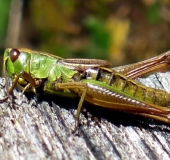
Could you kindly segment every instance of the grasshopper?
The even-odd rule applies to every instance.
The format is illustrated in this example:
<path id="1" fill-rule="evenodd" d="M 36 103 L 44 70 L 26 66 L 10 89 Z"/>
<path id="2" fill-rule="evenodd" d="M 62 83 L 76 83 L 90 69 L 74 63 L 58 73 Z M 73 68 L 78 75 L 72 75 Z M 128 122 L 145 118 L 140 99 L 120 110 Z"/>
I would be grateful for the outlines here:
<path id="1" fill-rule="evenodd" d="M 133 64 L 123 66 L 114 68 L 111 68 L 111 63 L 105 60 L 87 59 L 64 59 L 60 57 L 43 52 L 39 52 L 27 49 L 16 49 L 10 48 L 5 50 L 4 57 L 4 64 L 5 72 L 13 81 L 12 87 L 8 90 L 10 95 L 16 86 L 21 89 L 23 93 L 26 92 L 36 92 L 36 88 L 43 87 L 44 92 L 63 96 L 80 97 L 80 98 L 75 117 L 76 123 L 76 128 L 77 128 L 81 111 L 82 111 L 83 102 L 85 101 L 98 106 L 127 112 L 151 118 L 168 123 L 170 123 L 170 94 L 163 90 L 147 87 L 134 81 L 134 79 L 148 73 L 168 66 L 170 62 L 170 52 L 167 52 L 153 58 Z"/>

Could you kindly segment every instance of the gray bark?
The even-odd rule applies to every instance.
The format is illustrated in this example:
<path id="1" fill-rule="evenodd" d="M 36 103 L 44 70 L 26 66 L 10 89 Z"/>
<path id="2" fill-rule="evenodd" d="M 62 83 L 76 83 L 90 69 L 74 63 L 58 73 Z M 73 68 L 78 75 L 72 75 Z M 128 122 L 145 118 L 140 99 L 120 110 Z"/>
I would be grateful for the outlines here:
<path id="1" fill-rule="evenodd" d="M 6 159 L 10 160 L 21 159 L 70 159 L 84 159 L 97 159 L 101 160 L 108 159 L 120 159 L 125 160 L 140 159 L 145 160 L 150 159 L 157 160 L 162 159 L 166 160 L 170 159 L 170 130 L 169 125 L 146 118 L 121 112 L 107 110 L 91 105 L 87 103 L 84 105 L 87 110 L 99 119 L 98 125 L 96 121 L 85 114 L 82 114 L 80 120 L 80 126 L 76 134 L 72 134 L 72 130 L 74 129 L 75 121 L 74 116 L 78 101 L 71 100 L 66 98 L 62 101 L 53 99 L 51 103 L 47 103 L 51 100 L 45 101 L 48 99 L 40 100 L 34 96 L 30 99 L 23 95 L 18 91 L 14 89 L 14 96 L 6 101 L 0 104 L 0 160 Z M 138 79 L 141 83 L 154 88 L 164 89 L 170 93 L 170 73 L 159 73 L 149 76 L 148 78 Z M 0 99 L 2 99 L 6 96 L 5 81 L 2 77 L 0 80 Z"/>

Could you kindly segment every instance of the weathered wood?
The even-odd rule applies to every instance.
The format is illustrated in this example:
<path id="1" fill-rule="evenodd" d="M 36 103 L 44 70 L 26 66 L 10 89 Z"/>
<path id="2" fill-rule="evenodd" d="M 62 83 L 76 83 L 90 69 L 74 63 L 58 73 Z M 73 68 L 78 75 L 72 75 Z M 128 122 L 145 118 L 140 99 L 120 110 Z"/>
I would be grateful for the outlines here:
<path id="1" fill-rule="evenodd" d="M 169 125 L 146 118 L 121 112 L 106 110 L 89 104 L 85 104 L 86 109 L 98 118 L 100 122 L 98 126 L 94 120 L 82 114 L 80 124 L 79 133 L 75 135 L 71 134 L 75 124 L 74 115 L 77 102 L 69 99 L 59 100 L 52 100 L 53 102 L 49 103 L 49 98 L 44 96 L 44 101 L 33 97 L 30 99 L 16 90 L 14 92 L 13 103 L 9 100 L 0 104 L 0 159 L 59 159 L 57 160 L 64 159 L 97 159 L 101 160 L 108 159 L 124 159 L 128 160 L 135 159 L 154 159 L 152 160 L 161 159 L 170 159 L 170 130 Z M 163 88 L 169 92 L 170 92 L 170 73 L 157 73 L 145 79 L 139 79 L 143 84 L 156 88 Z M 5 84 L 5 80 L 1 77 L 0 82 L 0 99 L 6 96 L 4 88 Z"/>

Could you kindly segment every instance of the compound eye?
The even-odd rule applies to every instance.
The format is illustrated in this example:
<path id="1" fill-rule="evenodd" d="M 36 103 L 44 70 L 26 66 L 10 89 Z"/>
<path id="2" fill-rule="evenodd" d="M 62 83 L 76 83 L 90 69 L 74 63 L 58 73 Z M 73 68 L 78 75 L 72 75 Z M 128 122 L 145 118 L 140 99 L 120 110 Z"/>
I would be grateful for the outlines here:
<path id="1" fill-rule="evenodd" d="M 9 53 L 10 58 L 13 63 L 17 60 L 20 54 L 20 51 L 16 49 L 12 49 Z"/>

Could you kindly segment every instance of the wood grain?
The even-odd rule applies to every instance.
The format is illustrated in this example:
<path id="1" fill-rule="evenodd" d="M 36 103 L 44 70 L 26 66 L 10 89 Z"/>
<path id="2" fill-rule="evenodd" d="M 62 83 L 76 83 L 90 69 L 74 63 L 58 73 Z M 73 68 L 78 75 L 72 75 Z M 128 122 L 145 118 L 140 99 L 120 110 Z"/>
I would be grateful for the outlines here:
<path id="1" fill-rule="evenodd" d="M 108 110 L 85 103 L 84 108 L 99 120 L 99 124 L 86 113 L 81 115 L 79 131 L 75 134 L 71 134 L 75 124 L 74 116 L 78 101 L 65 98 L 61 98 L 45 95 L 38 97 L 30 95 L 26 96 L 21 94 L 19 91 L 15 90 L 12 99 L 0 104 L 0 160 L 31 159 L 56 159 L 60 160 L 67 159 L 76 160 L 97 159 L 101 160 L 108 159 L 120 159 L 125 160 L 146 159 L 162 159 L 166 160 L 170 159 L 170 130 L 169 125 L 146 118 L 121 112 Z M 148 78 L 138 79 L 142 84 L 156 88 L 164 89 L 168 92 L 170 92 L 170 73 L 157 73 L 150 76 Z M 0 99 L 6 96 L 5 85 L 5 79 L 1 78 L 0 81 Z"/>

